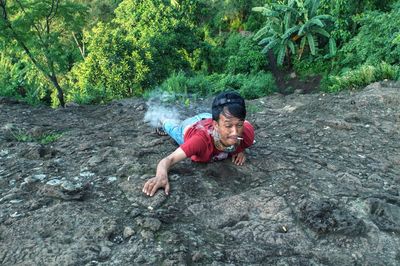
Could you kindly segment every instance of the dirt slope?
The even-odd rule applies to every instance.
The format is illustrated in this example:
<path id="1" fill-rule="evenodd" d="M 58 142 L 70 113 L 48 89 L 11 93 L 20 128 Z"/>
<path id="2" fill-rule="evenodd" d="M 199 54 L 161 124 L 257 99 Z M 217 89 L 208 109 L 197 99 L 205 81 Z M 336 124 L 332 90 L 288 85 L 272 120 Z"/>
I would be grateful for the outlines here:
<path id="1" fill-rule="evenodd" d="M 177 147 L 169 138 L 156 136 L 151 126 L 142 120 L 148 108 L 145 102 L 135 99 L 124 100 L 101 106 L 73 106 L 56 110 L 44 107 L 35 108 L 0 98 L 0 264 L 5 265 L 296 265 L 400 265 L 400 85 L 387 82 L 373 84 L 358 92 L 344 92 L 336 95 L 308 94 L 277 95 L 248 102 L 249 118 L 256 128 L 256 144 L 249 150 L 247 164 L 239 168 L 228 161 L 209 164 L 196 164 L 187 160 L 175 166 L 170 173 L 171 195 L 167 198 L 161 191 L 150 199 L 140 192 L 144 181 L 153 175 L 158 161 Z M 204 100 L 189 108 L 179 107 L 181 114 L 190 114 L 199 109 L 204 109 L 204 104 Z M 54 143 L 42 144 L 37 141 L 52 133 L 63 134 Z M 20 142 L 14 138 L 30 135 L 34 141 Z"/>

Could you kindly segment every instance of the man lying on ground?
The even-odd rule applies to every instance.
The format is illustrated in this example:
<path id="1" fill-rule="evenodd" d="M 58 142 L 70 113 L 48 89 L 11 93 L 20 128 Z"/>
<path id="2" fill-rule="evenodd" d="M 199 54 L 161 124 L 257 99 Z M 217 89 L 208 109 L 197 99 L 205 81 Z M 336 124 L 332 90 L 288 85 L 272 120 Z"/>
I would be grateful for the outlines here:
<path id="1" fill-rule="evenodd" d="M 143 192 L 152 197 L 159 188 L 163 188 L 168 196 L 170 189 L 170 185 L 168 179 L 168 172 L 171 166 L 186 158 L 191 158 L 192 161 L 199 162 L 208 162 L 222 160 L 231 157 L 233 162 L 237 165 L 243 165 L 246 159 L 244 151 L 254 143 L 254 128 L 249 122 L 245 120 L 246 112 L 245 101 L 238 93 L 232 92 L 223 92 L 215 97 L 212 104 L 212 114 L 207 113 L 203 113 L 187 119 L 181 122 L 169 119 L 162 121 L 162 126 L 156 130 L 159 135 L 169 135 L 180 145 L 175 151 L 160 161 L 157 166 L 156 176 L 148 180 L 143 187 Z"/>

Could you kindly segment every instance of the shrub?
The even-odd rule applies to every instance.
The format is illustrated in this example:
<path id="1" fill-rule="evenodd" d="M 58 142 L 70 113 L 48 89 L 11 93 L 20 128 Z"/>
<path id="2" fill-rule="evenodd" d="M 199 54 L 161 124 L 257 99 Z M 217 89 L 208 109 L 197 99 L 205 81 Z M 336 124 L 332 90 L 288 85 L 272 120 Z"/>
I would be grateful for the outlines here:
<path id="1" fill-rule="evenodd" d="M 241 36 L 240 34 L 232 34 L 227 41 L 226 46 L 227 53 L 228 55 L 225 73 L 237 74 L 241 73 L 245 74 L 254 73 L 264 69 L 267 63 L 266 56 L 260 52 L 258 45 L 254 42 L 250 36 L 248 37 Z"/>
<path id="2" fill-rule="evenodd" d="M 368 12 L 361 16 L 357 20 L 361 26 L 357 35 L 355 36 L 347 43 L 343 47 L 339 52 L 339 67 L 350 67 L 352 68 L 362 64 L 368 64 L 373 65 L 383 61 L 387 62 L 389 64 L 400 64 L 400 44 L 395 41 L 396 36 L 399 34 L 399 26 L 393 21 L 400 21 L 400 4 L 391 11 L 392 12 L 387 13 L 375 11 Z"/>
<path id="3" fill-rule="evenodd" d="M 32 105 L 37 105 L 42 102 L 51 103 L 50 95 L 50 91 L 48 82 L 40 72 L 34 67 L 30 61 L 26 60 L 23 55 L 21 55 L 22 59 L 16 59 L 13 54 L 9 54 L 4 51 L 0 53 L 0 96 L 10 97 L 16 99 L 26 102 Z"/>
<path id="4" fill-rule="evenodd" d="M 320 75 L 322 74 L 330 71 L 332 67 L 332 62 L 331 60 L 321 56 L 316 58 L 313 58 L 309 56 L 302 59 L 297 59 L 293 60 L 293 68 L 296 73 L 301 77 L 299 78 L 305 78 L 308 76 Z"/>
<path id="5" fill-rule="evenodd" d="M 270 94 L 276 91 L 277 87 L 274 78 L 272 74 L 261 71 L 261 72 L 257 73 L 253 75 L 249 75 L 245 80 L 239 91 L 242 96 L 247 99 L 253 99 L 262 97 Z"/>
<path id="6" fill-rule="evenodd" d="M 72 72 L 69 83 L 71 98 L 78 98 L 98 102 L 108 101 L 115 98 L 120 98 L 134 95 L 139 96 L 143 94 L 144 90 L 160 83 L 175 71 L 184 70 L 190 70 L 191 66 L 195 67 L 198 60 L 198 42 L 192 22 L 186 17 L 186 13 L 181 10 L 187 7 L 183 5 L 175 5 L 171 2 L 161 0 L 153 1 L 123 0 L 115 12 L 116 16 L 109 24 L 99 23 L 88 37 L 88 55 L 82 63 L 75 66 Z"/>
<path id="7" fill-rule="evenodd" d="M 332 75 L 325 77 L 321 83 L 321 90 L 328 92 L 336 92 L 347 89 L 359 89 L 364 87 L 373 82 L 380 81 L 385 79 L 394 80 L 399 79 L 400 75 L 400 67 L 390 65 L 384 62 L 374 66 L 366 64 L 359 67 L 353 70 L 350 70 L 340 75 Z"/>
<path id="8" fill-rule="evenodd" d="M 277 89 L 274 78 L 271 73 L 267 73 L 262 71 L 253 74 L 239 74 L 235 75 L 231 74 L 214 74 L 207 76 L 199 74 L 189 77 L 182 72 L 173 75 L 161 84 L 160 89 L 174 95 L 178 99 L 185 99 L 194 95 L 204 96 L 211 95 L 228 90 L 234 90 L 239 92 L 244 98 L 251 99 L 262 97 L 272 93 Z"/>

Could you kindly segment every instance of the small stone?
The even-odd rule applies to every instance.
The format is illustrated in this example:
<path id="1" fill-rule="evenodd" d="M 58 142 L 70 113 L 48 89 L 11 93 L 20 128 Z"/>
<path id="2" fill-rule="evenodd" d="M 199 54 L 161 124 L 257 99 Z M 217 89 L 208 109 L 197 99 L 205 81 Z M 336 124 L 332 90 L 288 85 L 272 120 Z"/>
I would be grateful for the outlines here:
<path id="1" fill-rule="evenodd" d="M 1 150 L 0 152 L 0 156 L 3 157 L 8 155 L 9 153 L 9 151 L 7 150 Z"/>
<path id="2" fill-rule="evenodd" d="M 99 258 L 104 260 L 105 259 L 109 258 L 111 254 L 111 250 L 110 248 L 106 246 L 102 246 L 100 251 L 99 254 Z"/>
<path id="3" fill-rule="evenodd" d="M 95 174 L 89 171 L 83 171 L 85 172 L 81 172 L 79 175 L 82 177 L 88 178 L 94 176 Z"/>
<path id="4" fill-rule="evenodd" d="M 32 176 L 33 179 L 37 181 L 43 181 L 46 177 L 46 175 L 44 174 L 39 174 Z"/>
<path id="5" fill-rule="evenodd" d="M 149 240 L 154 239 L 154 235 L 151 231 L 143 230 L 142 232 L 141 230 L 141 235 L 143 239 Z"/>
<path id="6" fill-rule="evenodd" d="M 331 164 L 328 163 L 327 166 L 328 169 L 334 172 L 337 172 L 338 170 L 338 169 L 335 165 Z"/>
<path id="7" fill-rule="evenodd" d="M 157 219 L 153 218 L 145 218 L 145 219 L 142 225 L 145 228 L 150 230 L 154 232 L 159 230 L 160 226 L 161 226 L 161 222 Z"/>
<path id="8" fill-rule="evenodd" d="M 108 178 L 107 181 L 108 183 L 112 183 L 116 181 L 117 181 L 117 177 L 113 176 L 112 176 Z"/>
<path id="9" fill-rule="evenodd" d="M 123 232 L 123 236 L 125 239 L 130 237 L 135 234 L 135 232 L 131 227 L 127 226 L 128 227 L 125 227 Z"/>
<path id="10" fill-rule="evenodd" d="M 130 213 L 131 217 L 134 218 L 140 215 L 141 214 L 141 210 L 138 208 L 134 208 Z"/>
<path id="11" fill-rule="evenodd" d="M 47 185 L 53 186 L 57 186 L 61 184 L 62 182 L 61 180 L 57 179 L 51 179 L 53 180 L 49 180 L 46 184 Z"/>
<path id="12" fill-rule="evenodd" d="M 92 157 L 91 157 L 87 163 L 90 166 L 95 166 L 102 162 L 104 160 L 100 157 L 98 156 L 94 156 Z"/>
<path id="13" fill-rule="evenodd" d="M 192 261 L 194 262 L 198 262 L 205 256 L 200 252 L 197 251 L 193 253 L 192 257 Z"/>

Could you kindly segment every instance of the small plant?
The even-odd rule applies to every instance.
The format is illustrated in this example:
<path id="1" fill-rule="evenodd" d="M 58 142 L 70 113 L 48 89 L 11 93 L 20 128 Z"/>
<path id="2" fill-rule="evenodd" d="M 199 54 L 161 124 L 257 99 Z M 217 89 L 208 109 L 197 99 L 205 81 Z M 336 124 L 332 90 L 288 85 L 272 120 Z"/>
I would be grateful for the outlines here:
<path id="1" fill-rule="evenodd" d="M 336 92 L 341 91 L 347 89 L 359 89 L 364 87 L 368 85 L 373 82 L 380 81 L 385 79 L 394 80 L 398 79 L 400 74 L 400 67 L 390 65 L 384 62 L 382 62 L 376 66 L 368 65 L 363 65 L 354 70 L 350 70 L 340 75 L 332 75 L 324 78 L 321 84 L 322 91 L 332 92 Z"/>
<path id="2" fill-rule="evenodd" d="M 21 130 L 17 130 L 16 132 L 12 130 L 10 130 L 11 133 L 15 140 L 19 142 L 36 142 L 44 145 L 55 142 L 56 141 L 60 138 L 61 138 L 63 134 L 61 133 L 44 133 L 38 136 L 33 136 L 32 134 L 24 132 Z"/>

